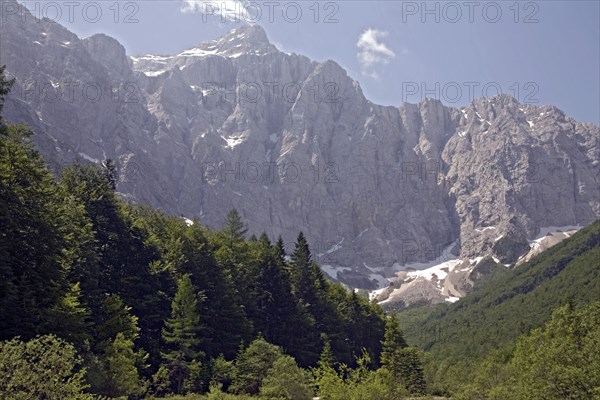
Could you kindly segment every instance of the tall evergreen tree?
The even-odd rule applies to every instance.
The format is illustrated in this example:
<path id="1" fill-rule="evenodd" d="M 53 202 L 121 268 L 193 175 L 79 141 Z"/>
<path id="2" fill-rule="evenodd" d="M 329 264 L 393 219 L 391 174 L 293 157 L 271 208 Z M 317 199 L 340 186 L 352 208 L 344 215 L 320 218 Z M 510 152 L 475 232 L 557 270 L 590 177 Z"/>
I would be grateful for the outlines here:
<path id="1" fill-rule="evenodd" d="M 179 223 L 171 228 L 168 250 L 163 258 L 167 262 L 170 269 L 177 275 L 189 274 L 195 289 L 203 293 L 204 299 L 198 306 L 200 313 L 203 317 L 203 330 L 198 334 L 202 341 L 203 351 L 210 357 L 217 357 L 220 353 L 230 360 L 235 357 L 241 341 L 250 339 L 251 327 L 247 320 L 230 276 L 217 263 L 211 251 L 209 244 L 202 227 L 198 224 L 187 226 L 183 223 Z"/>
<path id="2" fill-rule="evenodd" d="M 294 291 L 297 297 L 313 316 L 317 302 L 317 296 L 318 296 L 315 279 L 311 269 L 312 263 L 312 259 L 309 247 L 303 233 L 300 232 L 297 238 L 295 249 L 291 257 L 291 273 Z"/>
<path id="3" fill-rule="evenodd" d="M 57 305 L 68 286 L 65 279 L 65 261 L 63 251 L 65 247 L 65 238 L 60 226 L 61 201 L 52 176 L 46 168 L 39 154 L 29 140 L 32 133 L 26 126 L 9 126 L 0 137 L 0 235 L 0 327 L 0 338 L 10 338 L 18 334 L 26 339 L 45 332 L 51 319 L 53 308 Z"/>
<path id="4" fill-rule="evenodd" d="M 81 291 L 79 283 L 74 283 L 64 294 L 53 310 L 53 318 L 50 327 L 50 331 L 60 337 L 75 345 L 78 349 L 82 349 L 91 343 L 90 312 L 85 306 L 81 304 Z"/>
<path id="5" fill-rule="evenodd" d="M 398 319 L 394 314 L 387 316 L 384 340 L 382 341 L 381 364 L 385 367 L 393 365 L 397 350 L 402 349 L 407 347 L 407 344 L 403 336 Z"/>
<path id="6" fill-rule="evenodd" d="M 168 316 L 168 302 L 158 294 L 162 286 L 151 270 L 151 265 L 159 256 L 154 248 L 148 244 L 144 232 L 137 227 L 127 208 L 117 200 L 111 183 L 102 169 L 94 165 L 75 164 L 65 169 L 60 177 L 64 189 L 82 203 L 93 228 L 94 234 L 93 250 L 97 255 L 97 264 L 90 264 L 90 274 L 84 272 L 80 280 L 86 304 L 95 316 L 102 315 L 98 311 L 101 307 L 102 293 L 118 294 L 125 303 L 133 306 L 142 332 L 140 339 L 142 346 L 147 349 L 157 358 L 163 320 Z M 96 325 L 101 322 L 95 319 Z"/>
<path id="7" fill-rule="evenodd" d="M 247 234 L 247 229 L 240 216 L 236 208 L 229 211 L 226 217 L 225 227 L 224 232 L 229 243 L 230 247 L 233 251 L 235 243 L 243 242 L 246 232 Z"/>
<path id="8" fill-rule="evenodd" d="M 90 381 L 95 392 L 112 397 L 140 394 L 143 390 L 144 385 L 141 375 L 147 368 L 146 361 L 148 356 L 144 350 L 134 343 L 140 338 L 140 330 L 137 317 L 131 313 L 131 307 L 126 306 L 118 295 L 108 295 L 103 299 L 101 311 L 100 322 L 96 328 L 95 337 L 95 354 L 89 357 L 90 373 Z"/>
<path id="9" fill-rule="evenodd" d="M 133 339 L 126 337 L 124 333 L 119 332 L 113 341 L 108 347 L 106 351 L 106 358 L 108 370 L 108 376 L 110 384 L 107 394 L 112 397 L 127 396 L 136 396 L 142 394 L 144 390 L 144 385 L 141 378 L 139 368 L 139 353 L 136 352 Z"/>
<path id="10" fill-rule="evenodd" d="M 272 245 L 264 232 L 259 239 L 261 257 L 255 282 L 254 291 L 257 303 L 256 311 L 252 320 L 255 326 L 255 330 L 259 333 L 269 342 L 282 347 L 290 354 L 295 357 L 301 365 L 306 366 L 314 362 L 318 352 L 318 336 L 314 326 L 314 322 L 293 296 L 290 280 L 290 276 L 282 256 L 280 248 L 277 244 Z"/>
<path id="11" fill-rule="evenodd" d="M 173 383 L 175 392 L 182 393 L 196 366 L 202 363 L 205 354 L 200 350 L 201 344 L 199 337 L 202 328 L 198 311 L 198 298 L 189 275 L 186 274 L 179 280 L 177 292 L 173 301 L 171 317 L 165 323 L 165 328 L 163 332 L 163 337 L 167 350 L 163 355 Z"/>
<path id="12" fill-rule="evenodd" d="M 389 372 L 394 380 L 400 383 L 412 394 L 421 394 L 425 393 L 426 387 L 420 353 L 418 349 L 408 347 L 401 331 L 399 323 L 395 315 L 390 315 L 387 320 L 384 339 L 382 343 L 381 362 L 382 366 Z"/>

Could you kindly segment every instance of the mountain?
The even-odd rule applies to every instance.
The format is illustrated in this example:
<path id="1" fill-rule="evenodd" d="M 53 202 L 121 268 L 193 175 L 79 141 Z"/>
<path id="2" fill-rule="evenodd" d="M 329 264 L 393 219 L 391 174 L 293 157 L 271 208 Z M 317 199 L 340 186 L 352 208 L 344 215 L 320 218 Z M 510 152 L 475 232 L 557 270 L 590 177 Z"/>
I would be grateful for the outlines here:
<path id="1" fill-rule="evenodd" d="M 520 104 L 508 95 L 477 99 L 464 108 L 447 107 L 435 99 L 396 107 L 376 105 L 364 97 L 360 85 L 333 61 L 318 63 L 303 56 L 278 51 L 260 26 L 243 26 L 214 41 L 202 43 L 175 55 L 127 55 L 121 43 L 101 33 L 82 40 L 57 23 L 9 13 L 2 16 L 0 58 L 17 82 L 4 107 L 7 120 L 32 125 L 38 147 L 55 171 L 77 159 L 99 163 L 108 158 L 115 160 L 119 173 L 118 191 L 128 199 L 159 207 L 169 213 L 194 218 L 212 227 L 220 227 L 231 207 L 239 210 L 251 233 L 265 232 L 272 238 L 282 235 L 289 253 L 299 230 L 303 231 L 319 264 L 330 277 L 352 287 L 378 291 L 372 296 L 407 305 L 454 301 L 471 290 L 487 256 L 510 266 L 536 246 L 534 241 L 542 232 L 572 231 L 595 221 L 600 215 L 600 164 L 599 127 L 575 121 L 555 107 Z"/>
<path id="2" fill-rule="evenodd" d="M 408 310 L 399 315 L 407 341 L 425 349 L 443 358 L 453 358 L 485 356 L 491 350 L 508 346 L 519 336 L 541 326 L 549 320 L 553 310 L 568 302 L 581 305 L 600 301 L 600 220 L 581 230 L 570 238 L 541 253 L 514 270 L 505 270 L 485 282 L 481 287 L 454 304 Z"/>

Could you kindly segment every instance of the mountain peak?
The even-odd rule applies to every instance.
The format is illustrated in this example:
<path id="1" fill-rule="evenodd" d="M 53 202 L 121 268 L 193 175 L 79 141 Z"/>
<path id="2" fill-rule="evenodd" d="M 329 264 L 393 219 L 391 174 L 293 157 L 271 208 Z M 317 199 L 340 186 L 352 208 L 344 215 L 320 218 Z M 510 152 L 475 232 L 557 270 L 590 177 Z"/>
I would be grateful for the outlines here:
<path id="1" fill-rule="evenodd" d="M 266 33 L 263 28 L 258 25 L 244 25 L 230 31 L 225 35 L 213 40 L 201 43 L 193 48 L 185 51 L 179 55 L 194 55 L 199 49 L 201 53 L 221 55 L 227 57 L 237 57 L 244 54 L 259 55 L 264 55 L 278 51 L 269 41 Z"/>
<path id="2" fill-rule="evenodd" d="M 249 42 L 256 44 L 270 44 L 269 40 L 265 31 L 261 26 L 257 25 L 243 25 L 239 27 L 231 30 L 230 29 L 229 33 L 221 38 L 224 39 L 235 41 L 235 39 L 242 39 Z"/>

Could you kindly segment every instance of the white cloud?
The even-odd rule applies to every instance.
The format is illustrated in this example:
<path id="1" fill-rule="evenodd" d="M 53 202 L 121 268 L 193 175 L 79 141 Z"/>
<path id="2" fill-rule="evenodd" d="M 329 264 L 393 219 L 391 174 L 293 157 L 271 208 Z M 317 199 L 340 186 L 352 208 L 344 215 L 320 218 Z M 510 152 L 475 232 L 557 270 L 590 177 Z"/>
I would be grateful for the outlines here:
<path id="1" fill-rule="evenodd" d="M 378 79 L 378 74 L 372 69 L 379 64 L 386 64 L 397 55 L 381 40 L 387 36 L 388 32 L 382 31 L 375 29 L 369 28 L 360 35 L 356 45 L 359 50 L 357 56 L 364 75 L 369 76 L 375 79 Z"/>
<path id="2" fill-rule="evenodd" d="M 181 11 L 184 13 L 199 13 L 208 16 L 212 15 L 220 17 L 223 22 L 255 22 L 251 20 L 256 17 L 256 10 L 250 10 L 246 8 L 247 0 L 182 0 L 182 4 Z"/>

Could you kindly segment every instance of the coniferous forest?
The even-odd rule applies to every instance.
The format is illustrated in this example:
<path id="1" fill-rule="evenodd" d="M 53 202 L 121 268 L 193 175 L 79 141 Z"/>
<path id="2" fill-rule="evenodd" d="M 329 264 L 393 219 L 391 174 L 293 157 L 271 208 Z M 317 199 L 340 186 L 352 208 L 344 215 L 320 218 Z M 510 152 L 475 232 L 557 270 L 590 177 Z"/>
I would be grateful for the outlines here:
<path id="1" fill-rule="evenodd" d="M 197 220 L 190 222 L 149 207 L 124 201 L 116 191 L 118 172 L 110 159 L 99 165 L 76 163 L 55 174 L 49 170 L 30 140 L 33 134 L 27 126 L 9 125 L 0 116 L 0 399 L 83 399 L 106 398 L 273 399 L 390 400 L 432 395 L 469 399 L 600 399 L 600 304 L 596 295 L 544 303 L 545 316 L 494 343 L 488 351 L 464 355 L 452 370 L 448 366 L 457 344 L 445 353 L 433 344 L 406 339 L 399 320 L 362 296 L 326 279 L 313 259 L 304 235 L 299 231 L 294 248 L 284 248 L 282 239 L 249 235 L 239 214 L 231 209 L 221 230 L 210 230 Z M 561 262 L 561 267 L 578 260 L 597 275 L 573 276 L 575 286 L 586 279 L 592 288 L 597 288 L 599 227 L 597 223 L 577 239 L 579 252 Z M 428 338 L 431 311 L 419 320 L 413 313 L 399 316 L 424 330 L 412 337 Z M 566 268 L 544 275 L 511 297 L 521 296 L 560 275 Z M 12 82 L 0 77 L 0 113 Z M 454 337 L 467 347 L 471 336 Z M 471 295 L 453 306 L 470 305 Z M 496 280 L 490 280 L 489 287 L 498 288 Z"/>

